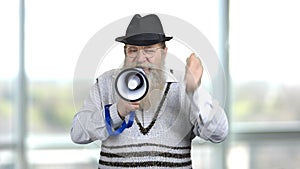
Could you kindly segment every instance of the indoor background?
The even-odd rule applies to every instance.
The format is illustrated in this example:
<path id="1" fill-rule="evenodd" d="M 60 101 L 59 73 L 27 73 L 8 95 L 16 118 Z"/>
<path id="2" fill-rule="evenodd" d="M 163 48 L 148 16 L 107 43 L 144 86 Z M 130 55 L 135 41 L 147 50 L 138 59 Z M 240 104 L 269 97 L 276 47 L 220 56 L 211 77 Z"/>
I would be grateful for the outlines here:
<path id="1" fill-rule="evenodd" d="M 144 1 L 133 0 L 129 1 L 65 0 L 1 0 L 0 5 L 0 169 L 92 169 L 97 168 L 100 143 L 96 142 L 86 145 L 77 145 L 72 142 L 69 135 L 72 119 L 77 109 L 78 104 L 74 101 L 73 88 L 74 71 L 79 57 L 83 49 L 90 39 L 100 30 L 107 25 L 121 18 L 132 16 L 136 13 L 160 13 L 177 17 L 195 26 L 208 40 L 217 52 L 226 80 L 224 84 L 220 84 L 220 88 L 225 89 L 216 95 L 224 105 L 230 122 L 230 134 L 224 143 L 216 144 L 194 140 L 192 150 L 193 168 L 198 169 L 295 169 L 300 167 L 300 79 L 298 74 L 300 70 L 299 63 L 300 52 L 299 47 L 300 31 L 300 2 L 296 0 L 219 0 L 163 1 L 156 0 Z M 169 43 L 169 50 L 176 45 Z M 210 79 L 217 80 L 217 76 Z M 115 48 L 121 47 L 116 44 Z M 189 52 L 184 57 L 188 57 Z"/>

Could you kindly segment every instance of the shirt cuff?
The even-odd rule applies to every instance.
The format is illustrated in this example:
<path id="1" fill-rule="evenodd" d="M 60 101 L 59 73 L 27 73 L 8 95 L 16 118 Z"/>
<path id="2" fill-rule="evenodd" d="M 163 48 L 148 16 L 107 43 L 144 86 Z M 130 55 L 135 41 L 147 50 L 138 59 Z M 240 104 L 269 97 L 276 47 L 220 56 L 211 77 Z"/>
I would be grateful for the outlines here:
<path id="1" fill-rule="evenodd" d="M 211 110 L 213 107 L 213 99 L 209 93 L 201 86 L 200 86 L 190 95 L 188 96 L 190 97 L 192 104 L 192 112 L 195 112 L 196 117 L 199 116 L 203 124 L 210 120 L 209 117 L 211 114 Z"/>
<path id="2" fill-rule="evenodd" d="M 112 127 L 114 128 L 118 127 L 122 124 L 123 120 L 121 118 L 118 113 L 116 104 L 112 104 L 109 109 L 110 109 L 110 114 L 112 123 Z"/>

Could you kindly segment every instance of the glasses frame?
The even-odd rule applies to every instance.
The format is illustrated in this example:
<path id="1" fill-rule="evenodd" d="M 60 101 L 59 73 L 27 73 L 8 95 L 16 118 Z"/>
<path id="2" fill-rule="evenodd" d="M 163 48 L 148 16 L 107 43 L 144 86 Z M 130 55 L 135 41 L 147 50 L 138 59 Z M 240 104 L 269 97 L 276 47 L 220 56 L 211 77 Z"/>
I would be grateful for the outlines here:
<path id="1" fill-rule="evenodd" d="M 155 50 L 155 54 L 156 53 L 158 49 L 165 49 L 161 47 L 149 47 L 145 46 L 141 47 L 133 46 L 126 46 L 124 47 L 124 51 L 126 55 L 126 57 L 127 57 L 131 59 L 135 59 L 138 55 L 138 54 L 141 50 L 142 52 L 148 60 L 149 59 L 150 59 L 154 57 L 154 53 L 152 54 L 147 53 L 145 50 Z M 128 55 L 127 49 L 129 49 L 130 48 L 137 48 L 137 51 L 135 56 L 132 56 Z"/>

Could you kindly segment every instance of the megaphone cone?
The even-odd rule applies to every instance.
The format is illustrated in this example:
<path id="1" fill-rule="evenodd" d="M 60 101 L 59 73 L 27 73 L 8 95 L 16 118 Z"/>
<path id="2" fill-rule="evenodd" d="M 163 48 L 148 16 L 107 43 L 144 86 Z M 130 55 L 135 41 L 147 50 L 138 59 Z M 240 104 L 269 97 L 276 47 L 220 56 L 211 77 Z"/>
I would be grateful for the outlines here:
<path id="1" fill-rule="evenodd" d="M 115 83 L 115 88 L 118 95 L 123 99 L 127 101 L 134 102 L 138 101 L 144 98 L 146 95 L 148 91 L 149 87 L 149 83 L 147 78 L 143 70 L 139 68 L 129 68 L 120 72 L 117 77 Z"/>

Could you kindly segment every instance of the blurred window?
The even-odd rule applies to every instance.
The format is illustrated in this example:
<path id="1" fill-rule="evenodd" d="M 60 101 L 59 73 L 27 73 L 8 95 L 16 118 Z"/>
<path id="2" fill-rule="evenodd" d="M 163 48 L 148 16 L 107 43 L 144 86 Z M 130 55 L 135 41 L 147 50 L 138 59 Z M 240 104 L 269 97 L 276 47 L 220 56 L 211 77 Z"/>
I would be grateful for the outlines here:
<path id="1" fill-rule="evenodd" d="M 297 74 L 300 70 L 298 62 L 300 54 L 299 46 L 300 32 L 300 22 L 298 22 L 298 17 L 300 13 L 298 9 L 300 4 L 298 1 L 290 0 L 285 1 L 281 0 L 277 1 L 268 0 L 260 1 L 256 0 L 252 1 L 246 0 L 232 0 L 230 3 L 230 66 L 229 65 L 232 82 L 232 119 L 236 122 L 263 122 L 286 121 L 300 121 L 300 106 L 299 102 L 300 98 L 300 79 Z"/>
<path id="2" fill-rule="evenodd" d="M 0 66 L 0 168 L 11 168 L 13 165 L 14 153 L 16 152 L 12 149 L 13 145 L 13 137 L 14 129 L 13 123 L 15 122 L 16 118 L 15 118 L 17 110 L 16 97 L 17 82 L 19 54 L 19 14 L 18 1 L 0 1 Z"/>
<path id="3" fill-rule="evenodd" d="M 229 69 L 231 81 L 231 114 L 232 139 L 228 145 L 227 164 L 230 169 L 285 168 L 298 168 L 300 159 L 299 155 L 300 119 L 300 79 L 297 74 L 300 70 L 298 63 L 300 54 L 299 47 L 300 32 L 299 11 L 300 2 L 295 0 L 265 0 L 261 1 L 257 0 L 230 0 L 229 21 L 229 42 L 230 46 L 229 51 Z"/>

